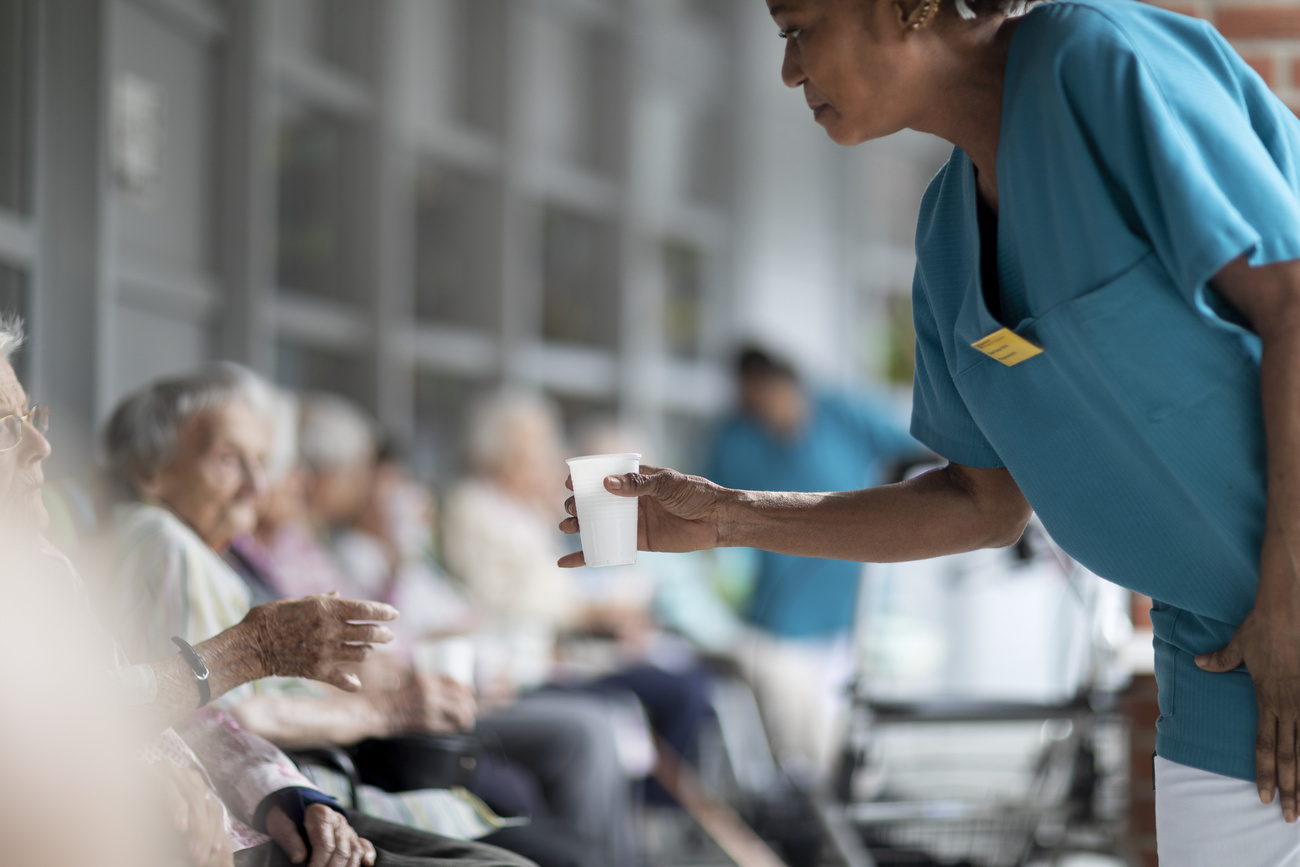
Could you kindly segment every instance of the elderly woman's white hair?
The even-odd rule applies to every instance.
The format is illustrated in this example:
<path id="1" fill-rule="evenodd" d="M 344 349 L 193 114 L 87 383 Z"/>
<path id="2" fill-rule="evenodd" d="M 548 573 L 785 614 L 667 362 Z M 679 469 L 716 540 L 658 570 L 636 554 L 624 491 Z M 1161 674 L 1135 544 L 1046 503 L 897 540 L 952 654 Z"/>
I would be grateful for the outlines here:
<path id="1" fill-rule="evenodd" d="M 311 467 L 325 469 L 337 469 L 375 461 L 378 450 L 379 437 L 375 422 L 366 412 L 352 402 L 335 394 L 320 392 L 302 395 L 297 451 L 303 463 Z"/>
<path id="2" fill-rule="evenodd" d="M 508 390 L 497 393 L 477 405 L 471 414 L 467 435 L 466 451 L 472 467 L 478 472 L 493 472 L 511 459 L 511 450 L 514 444 L 514 432 L 521 427 L 531 426 L 535 429 L 545 430 L 558 439 L 561 429 L 560 415 L 554 404 L 545 398 L 534 393 Z"/>
<path id="3" fill-rule="evenodd" d="M 24 341 L 23 323 L 19 317 L 11 315 L 0 316 L 0 361 L 9 362 L 16 351 L 20 348 Z"/>
<path id="4" fill-rule="evenodd" d="M 269 418 L 273 413 L 274 387 L 249 370 L 232 362 L 216 362 L 188 375 L 158 380 L 127 396 L 117 406 L 104 429 L 103 440 L 107 469 L 120 497 L 128 498 L 136 495 L 138 483 L 166 467 L 174 453 L 180 426 L 194 414 L 242 399 L 258 414 Z"/>
<path id="5" fill-rule="evenodd" d="M 264 467 L 268 482 L 274 486 L 283 481 L 299 462 L 299 427 L 300 403 L 296 394 L 283 389 L 274 389 L 269 410 L 269 419 L 272 425 L 272 436 Z"/>

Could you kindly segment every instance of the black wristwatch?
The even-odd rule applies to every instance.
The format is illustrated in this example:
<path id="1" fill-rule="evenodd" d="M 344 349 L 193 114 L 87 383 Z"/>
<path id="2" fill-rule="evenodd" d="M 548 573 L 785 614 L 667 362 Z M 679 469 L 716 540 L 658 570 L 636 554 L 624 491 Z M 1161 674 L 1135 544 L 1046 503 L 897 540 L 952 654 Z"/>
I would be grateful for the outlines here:
<path id="1" fill-rule="evenodd" d="M 171 641 L 180 648 L 180 654 L 193 670 L 199 691 L 200 700 L 197 707 L 201 708 L 208 704 L 211 698 L 211 693 L 209 683 L 209 671 L 203 660 L 191 645 L 179 637 L 172 637 Z"/>

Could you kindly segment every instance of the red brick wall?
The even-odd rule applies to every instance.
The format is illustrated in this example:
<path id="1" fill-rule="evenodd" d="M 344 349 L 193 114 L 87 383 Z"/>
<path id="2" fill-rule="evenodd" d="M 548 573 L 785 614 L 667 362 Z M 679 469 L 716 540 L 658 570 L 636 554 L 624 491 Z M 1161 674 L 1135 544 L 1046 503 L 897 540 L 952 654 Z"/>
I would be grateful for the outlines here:
<path id="1" fill-rule="evenodd" d="M 1155 4 L 1175 11 L 1206 19 L 1215 25 L 1243 57 L 1293 110 L 1300 110 L 1300 3 L 1294 0 L 1188 0 L 1173 0 Z"/>
<path id="2" fill-rule="evenodd" d="M 1144 674 L 1135 676 L 1130 687 L 1121 699 L 1121 709 L 1128 720 L 1130 728 L 1130 780 L 1128 826 L 1129 831 L 1128 842 L 1131 853 L 1142 867 L 1157 867 L 1152 755 L 1155 747 L 1155 721 L 1159 713 L 1154 675 Z"/>

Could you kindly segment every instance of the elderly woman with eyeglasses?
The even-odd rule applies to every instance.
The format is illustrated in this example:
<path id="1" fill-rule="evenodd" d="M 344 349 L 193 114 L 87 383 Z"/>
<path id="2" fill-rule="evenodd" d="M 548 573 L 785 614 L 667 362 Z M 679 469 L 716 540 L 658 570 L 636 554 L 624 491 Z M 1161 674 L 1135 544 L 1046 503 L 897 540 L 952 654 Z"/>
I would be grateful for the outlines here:
<path id="1" fill-rule="evenodd" d="M 475 864 L 523 867 L 524 862 L 498 850 L 434 837 L 357 815 L 346 816 L 335 800 L 316 789 L 276 747 L 241 728 L 230 716 L 213 708 L 194 709 L 252 679 L 276 675 L 308 676 L 354 689 L 355 681 L 339 674 L 338 665 L 363 659 L 371 644 L 390 640 L 390 631 L 374 621 L 393 620 L 397 613 L 383 604 L 314 597 L 262 605 L 226 631 L 151 663 L 133 667 L 90 612 L 83 586 L 72 564 L 41 537 L 49 519 L 41 498 L 43 461 L 50 455 L 47 408 L 31 407 L 9 361 L 23 339 L 15 321 L 0 317 L 0 536 L 3 540 L 6 568 L 0 572 L 0 588 L 8 598 L 38 595 L 58 608 L 44 611 L 46 619 L 64 621 L 73 635 L 65 639 L 96 653 L 80 663 L 115 687 L 116 697 L 105 696 L 104 712 L 133 707 L 143 710 L 148 737 L 141 756 L 149 763 L 177 835 L 183 839 L 181 862 L 202 867 L 305 864 L 345 867 L 375 864 L 378 853 L 369 837 L 391 844 L 386 863 L 431 867 Z"/>
<path id="2" fill-rule="evenodd" d="M 1091 571 L 1152 597 L 1161 716 L 1157 724 L 1156 809 L 1161 862 L 1180 866 L 1300 864 L 1300 519 L 1300 120 L 1207 22 L 1126 0 L 766 0 L 784 48 L 783 81 L 802 91 L 812 117 L 837 144 L 852 145 L 908 128 L 942 137 L 956 146 L 921 201 L 912 297 L 917 338 L 912 434 L 950 463 L 907 483 L 839 494 L 741 493 L 664 471 L 611 480 L 606 487 L 641 498 L 645 545 L 661 551 L 740 544 L 788 554 L 870 561 L 907 560 L 1013 543 L 1034 509 L 1055 539 Z"/>

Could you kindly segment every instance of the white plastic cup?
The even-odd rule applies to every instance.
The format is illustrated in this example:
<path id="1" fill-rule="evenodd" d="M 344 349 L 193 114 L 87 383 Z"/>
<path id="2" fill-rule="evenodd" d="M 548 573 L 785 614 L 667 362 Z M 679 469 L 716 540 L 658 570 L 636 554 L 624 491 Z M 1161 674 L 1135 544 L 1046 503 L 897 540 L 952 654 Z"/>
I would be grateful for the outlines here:
<path id="1" fill-rule="evenodd" d="M 577 506 L 581 543 L 586 565 L 596 567 L 628 565 L 636 562 L 638 499 L 618 496 L 605 490 L 604 481 L 607 476 L 639 472 L 640 453 L 577 456 L 567 460 Z"/>
<path id="2" fill-rule="evenodd" d="M 424 673 L 446 677 L 461 685 L 472 689 L 475 685 L 475 645 L 472 639 L 464 637 L 455 637 L 419 642 L 413 649 L 413 664 L 417 671 Z"/>

